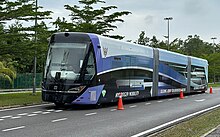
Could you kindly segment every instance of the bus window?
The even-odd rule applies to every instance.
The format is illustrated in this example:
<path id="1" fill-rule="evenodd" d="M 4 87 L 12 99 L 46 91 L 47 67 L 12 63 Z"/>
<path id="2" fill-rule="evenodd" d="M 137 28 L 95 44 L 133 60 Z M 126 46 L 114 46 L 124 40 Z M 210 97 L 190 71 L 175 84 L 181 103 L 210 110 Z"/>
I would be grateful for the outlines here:
<path id="1" fill-rule="evenodd" d="M 86 66 L 85 72 L 85 76 L 84 80 L 91 80 L 95 74 L 95 65 L 94 54 L 91 50 L 90 52 L 87 65 Z"/>

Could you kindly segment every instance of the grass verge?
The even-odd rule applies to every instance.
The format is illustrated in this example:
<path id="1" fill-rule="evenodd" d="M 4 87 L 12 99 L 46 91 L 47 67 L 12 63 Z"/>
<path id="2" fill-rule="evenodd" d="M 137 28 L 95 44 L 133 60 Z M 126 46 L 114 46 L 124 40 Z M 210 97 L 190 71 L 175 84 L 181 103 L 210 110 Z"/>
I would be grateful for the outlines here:
<path id="1" fill-rule="evenodd" d="M 162 132 L 152 135 L 152 137 L 199 137 L 203 135 L 209 131 L 216 127 L 220 124 L 220 108 L 217 109 L 199 116 L 192 119 L 176 125 Z"/>
<path id="2" fill-rule="evenodd" d="M 207 85 L 210 87 L 220 87 L 220 83 L 214 83 L 216 84 L 212 83 Z"/>
<path id="3" fill-rule="evenodd" d="M 32 93 L 30 92 L 26 93 L 16 93 L 4 94 L 0 94 L 0 107 L 4 107 L 17 106 L 17 105 L 22 106 L 30 105 L 35 104 L 41 104 L 42 102 L 41 96 L 41 92 L 37 92 L 36 95 L 32 95 Z"/>

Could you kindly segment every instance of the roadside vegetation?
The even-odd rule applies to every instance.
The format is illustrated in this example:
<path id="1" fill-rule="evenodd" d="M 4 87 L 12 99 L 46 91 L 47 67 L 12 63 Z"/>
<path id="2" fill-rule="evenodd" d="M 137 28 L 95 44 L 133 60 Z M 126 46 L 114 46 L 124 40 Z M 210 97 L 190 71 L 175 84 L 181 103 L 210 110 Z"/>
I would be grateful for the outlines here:
<path id="1" fill-rule="evenodd" d="M 168 129 L 163 132 L 150 136 L 153 137 L 200 137 L 205 134 L 219 125 L 220 125 L 220 108 L 219 108 L 215 110 L 204 114 L 199 116 L 192 119 L 179 124 Z"/>
<path id="2" fill-rule="evenodd" d="M 207 85 L 210 87 L 220 87 L 220 83 L 217 83 L 213 84 L 215 83 L 211 83 Z"/>
<path id="3" fill-rule="evenodd" d="M 13 79 L 16 78 L 16 74 L 13 68 L 12 67 L 10 68 L 5 67 L 5 64 L 4 66 L 3 62 L 0 61 L 0 77 L 2 77 L 4 79 L 8 80 L 12 86 L 13 82 Z"/>
<path id="4" fill-rule="evenodd" d="M 41 96 L 41 92 L 37 92 L 36 95 L 33 96 L 31 92 L 26 92 L 28 93 L 14 93 L 4 94 L 0 94 L 0 108 L 7 107 L 19 106 L 23 106 L 37 104 L 41 104 L 42 102 Z"/>

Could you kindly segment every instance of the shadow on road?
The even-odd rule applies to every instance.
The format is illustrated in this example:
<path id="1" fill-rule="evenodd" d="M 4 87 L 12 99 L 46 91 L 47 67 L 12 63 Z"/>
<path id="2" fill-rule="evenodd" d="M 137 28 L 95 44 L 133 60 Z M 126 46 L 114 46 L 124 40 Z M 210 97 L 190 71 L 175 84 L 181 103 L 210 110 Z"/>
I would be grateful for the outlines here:
<path id="1" fill-rule="evenodd" d="M 116 109 L 117 107 L 117 102 L 110 102 L 112 103 L 108 103 L 96 105 L 81 105 L 67 104 L 63 105 L 65 106 L 59 107 L 58 107 L 54 105 L 46 106 L 43 108 L 48 109 L 52 109 L 68 111 L 72 111 L 76 110 L 78 111 L 83 110 L 81 111 L 86 110 L 91 110 L 96 109 L 107 108 L 115 106 Z M 124 99 L 123 104 L 131 104 L 144 102 L 156 100 L 161 100 L 166 99 L 170 98 L 168 99 L 179 97 L 179 94 L 175 94 L 177 95 L 171 95 L 159 97 L 155 97 L 144 99 L 127 100 L 125 100 Z M 193 93 L 185 93 L 184 96 L 189 96 L 199 94 L 205 94 L 207 93 L 200 92 L 197 92 Z"/>

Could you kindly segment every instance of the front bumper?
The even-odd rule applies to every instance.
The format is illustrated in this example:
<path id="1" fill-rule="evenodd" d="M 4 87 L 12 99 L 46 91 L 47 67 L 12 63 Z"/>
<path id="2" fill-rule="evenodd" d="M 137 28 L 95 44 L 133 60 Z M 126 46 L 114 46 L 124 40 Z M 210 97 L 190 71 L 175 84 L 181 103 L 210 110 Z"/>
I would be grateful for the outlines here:
<path id="1" fill-rule="evenodd" d="M 71 103 L 80 96 L 80 94 L 72 93 L 68 93 L 56 91 L 42 91 L 42 100 L 47 102 L 51 102 L 56 103 L 54 102 L 59 103 Z"/>

